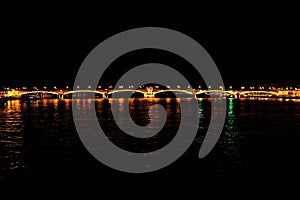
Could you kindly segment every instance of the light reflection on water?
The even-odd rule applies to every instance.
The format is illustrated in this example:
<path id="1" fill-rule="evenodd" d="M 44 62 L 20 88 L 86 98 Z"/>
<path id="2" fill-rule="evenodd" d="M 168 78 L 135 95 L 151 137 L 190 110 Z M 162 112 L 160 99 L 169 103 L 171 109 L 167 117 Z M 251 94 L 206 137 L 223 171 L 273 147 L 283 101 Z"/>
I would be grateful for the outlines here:
<path id="1" fill-rule="evenodd" d="M 197 158 L 199 148 L 206 133 L 210 120 L 210 102 L 217 99 L 198 99 L 199 105 L 199 124 L 197 137 L 182 161 L 176 162 L 171 166 L 157 173 L 182 173 L 187 171 L 191 174 L 200 174 L 204 171 L 210 173 L 233 174 L 237 175 L 257 172 L 261 164 L 263 169 L 268 169 L 269 165 L 276 163 L 278 159 L 284 160 L 286 164 L 292 164 L 295 168 L 300 166 L 295 164 L 299 159 L 299 145 L 300 137 L 298 133 L 300 129 L 300 100 L 260 99 L 229 99 L 227 103 L 227 113 L 226 122 L 220 139 L 213 151 L 203 161 Z M 88 172 L 93 175 L 98 174 L 99 176 L 116 173 L 98 162 L 86 151 L 78 137 L 73 123 L 71 105 L 73 100 L 44 100 L 28 102 L 22 102 L 18 100 L 7 101 L 6 107 L 0 107 L 0 182 L 19 182 L 23 178 L 27 179 L 52 176 L 58 178 L 64 174 L 76 173 L 80 177 L 80 171 Z M 77 99 L 75 104 L 84 111 L 92 108 L 94 100 L 95 102 L 98 119 L 104 130 L 108 131 L 107 136 L 118 146 L 136 152 L 148 152 L 164 146 L 175 136 L 180 120 L 180 99 L 130 99 L 130 111 L 132 119 L 139 125 L 144 126 L 148 124 L 150 119 L 148 109 L 152 104 L 159 103 L 167 110 L 167 121 L 162 131 L 153 137 L 145 140 L 130 137 L 119 130 L 114 121 L 109 105 L 114 101 L 119 105 L 120 111 L 124 111 L 124 103 L 128 102 L 123 99 L 99 99 L 95 100 L 90 99 L 84 100 Z M 160 120 L 159 116 L 154 111 L 151 120 Z M 83 111 L 81 118 L 87 120 Z M 121 120 L 125 125 L 129 119 Z M 122 119 L 122 116 L 116 116 Z"/>
<path id="2" fill-rule="evenodd" d="M 237 145 L 238 140 L 237 135 L 238 135 L 236 118 L 237 118 L 234 108 L 234 106 L 233 99 L 229 99 L 228 107 L 226 125 L 225 123 L 224 139 L 225 143 L 224 146 L 225 148 L 224 153 L 228 154 L 228 156 L 236 155 L 238 154 L 238 150 L 237 149 L 239 145 Z"/>
<path id="3" fill-rule="evenodd" d="M 0 118 L 0 158 L 1 160 L 0 165 L 0 169 L 4 171 L 11 170 L 17 170 L 23 168 L 27 168 L 27 164 L 24 160 L 24 155 L 26 154 L 26 150 L 24 148 L 24 135 L 22 131 L 24 130 L 24 125 L 21 112 L 22 108 L 19 101 L 11 101 L 13 102 L 8 101 L 6 108 L 4 110 L 0 110 L 1 111 Z"/>

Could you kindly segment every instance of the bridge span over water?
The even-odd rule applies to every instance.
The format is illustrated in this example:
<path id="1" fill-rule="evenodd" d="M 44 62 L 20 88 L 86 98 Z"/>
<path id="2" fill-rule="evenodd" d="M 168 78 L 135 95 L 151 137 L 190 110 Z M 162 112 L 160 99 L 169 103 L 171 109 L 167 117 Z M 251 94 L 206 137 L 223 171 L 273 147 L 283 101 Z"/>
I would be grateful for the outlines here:
<path id="1" fill-rule="evenodd" d="M 244 91 L 246 90 L 199 90 L 191 89 L 187 90 L 181 89 L 146 89 L 132 89 L 106 90 L 108 89 L 102 90 L 54 90 L 50 91 L 38 90 L 20 90 L 8 91 L 3 95 L 4 97 L 19 98 L 31 96 L 36 95 L 42 98 L 57 98 L 64 99 L 62 98 L 83 97 L 96 97 L 101 98 L 122 97 L 122 94 L 126 94 L 130 96 L 135 94 L 139 94 L 139 97 L 149 98 L 162 97 L 174 97 L 175 94 L 178 98 L 182 97 L 193 96 L 197 98 L 206 97 L 221 97 L 234 98 L 257 97 L 300 97 L 300 90 L 280 91 L 251 90 Z"/>

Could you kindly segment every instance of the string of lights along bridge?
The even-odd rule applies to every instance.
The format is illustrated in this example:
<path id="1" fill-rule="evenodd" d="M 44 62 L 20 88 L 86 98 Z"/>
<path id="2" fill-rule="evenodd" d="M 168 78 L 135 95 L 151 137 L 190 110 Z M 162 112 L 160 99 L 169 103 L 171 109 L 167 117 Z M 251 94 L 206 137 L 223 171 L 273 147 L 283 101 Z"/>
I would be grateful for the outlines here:
<path id="1" fill-rule="evenodd" d="M 238 89 L 233 89 L 231 86 L 226 89 L 222 86 L 215 88 L 211 88 L 211 86 L 206 87 L 205 89 L 200 86 L 193 88 L 191 86 L 183 87 L 179 85 L 173 87 L 169 86 L 164 87 L 159 85 L 133 87 L 133 85 L 127 86 L 120 85 L 116 87 L 110 86 L 107 88 L 103 88 L 99 85 L 96 90 L 89 86 L 86 87 L 76 86 L 74 91 L 68 85 L 64 89 L 54 86 L 50 88 L 45 86 L 41 88 L 35 87 L 29 88 L 25 87 L 19 88 L 2 87 L 0 94 L 1 99 L 21 99 L 34 98 L 38 99 L 49 98 L 56 98 L 60 99 L 77 97 L 80 98 L 94 97 L 103 98 L 118 97 L 120 94 L 131 93 L 133 97 L 149 98 L 164 97 L 173 97 L 174 93 L 178 97 L 184 97 L 184 95 L 192 95 L 197 98 L 208 97 L 244 98 L 251 97 L 263 97 L 267 98 L 271 97 L 278 98 L 300 98 L 300 88 L 294 87 L 276 88 L 278 87 L 256 87 L 252 86 L 248 87 L 242 86 Z"/>

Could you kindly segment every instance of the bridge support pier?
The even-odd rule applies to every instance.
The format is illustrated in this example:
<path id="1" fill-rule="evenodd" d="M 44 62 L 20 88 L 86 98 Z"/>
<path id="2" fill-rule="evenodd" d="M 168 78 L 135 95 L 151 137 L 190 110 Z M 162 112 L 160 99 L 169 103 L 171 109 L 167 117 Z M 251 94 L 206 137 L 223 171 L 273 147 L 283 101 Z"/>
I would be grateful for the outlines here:
<path id="1" fill-rule="evenodd" d="M 144 94 L 144 98 L 154 98 L 154 94 L 151 92 L 152 93 L 148 93 Z"/>

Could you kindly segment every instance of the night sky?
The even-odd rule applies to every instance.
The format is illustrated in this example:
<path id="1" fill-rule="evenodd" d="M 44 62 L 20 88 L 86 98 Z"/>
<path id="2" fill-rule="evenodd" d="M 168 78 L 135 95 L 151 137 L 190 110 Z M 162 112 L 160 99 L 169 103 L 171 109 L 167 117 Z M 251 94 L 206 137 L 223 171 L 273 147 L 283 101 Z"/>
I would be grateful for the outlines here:
<path id="1" fill-rule="evenodd" d="M 287 82 L 299 84 L 300 78 L 296 71 L 299 67 L 299 33 L 296 13 L 292 12 L 281 13 L 276 11 L 269 13 L 252 11 L 245 13 L 241 11 L 230 16 L 220 14 L 214 18 L 209 15 L 201 17 L 196 14 L 187 17 L 181 13 L 172 14 L 133 14 L 129 17 L 121 15 L 116 19 L 109 18 L 113 13 L 98 14 L 90 15 L 83 14 L 79 12 L 67 13 L 63 10 L 50 10 L 26 11 L 16 10 L 2 14 L 1 25 L 1 62 L 0 85 L 22 86 L 27 84 L 48 85 L 54 84 L 59 85 L 72 85 L 78 69 L 84 59 L 92 49 L 105 39 L 122 31 L 137 27 L 154 26 L 169 28 L 179 31 L 191 37 L 200 43 L 209 53 L 217 65 L 226 84 L 242 84 L 256 82 Z M 134 65 L 154 61 L 169 64 L 169 66 L 176 65 L 174 55 L 159 56 L 160 52 L 136 52 L 136 59 L 133 53 L 117 63 L 133 67 Z M 113 78 L 121 75 L 114 74 Z"/>

